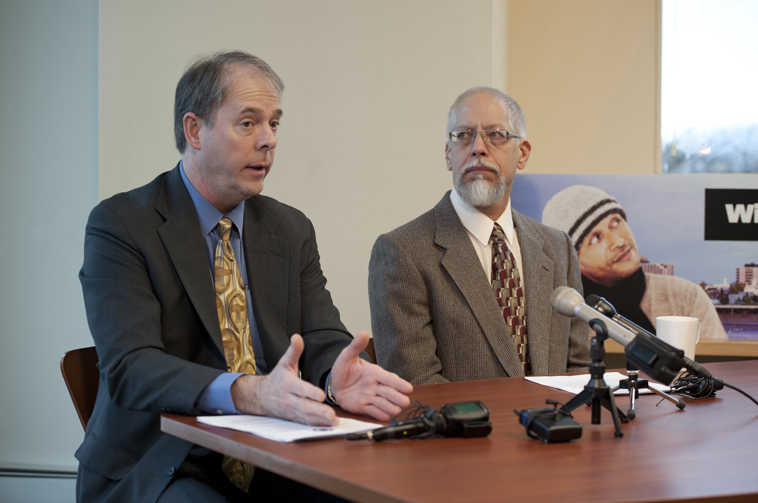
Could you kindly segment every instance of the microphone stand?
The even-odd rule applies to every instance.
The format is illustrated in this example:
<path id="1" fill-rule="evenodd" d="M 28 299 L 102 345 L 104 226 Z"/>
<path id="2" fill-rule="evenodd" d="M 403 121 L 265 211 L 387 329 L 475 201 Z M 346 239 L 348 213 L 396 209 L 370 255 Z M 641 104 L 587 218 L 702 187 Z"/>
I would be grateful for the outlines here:
<path id="1" fill-rule="evenodd" d="M 614 392 L 619 389 L 625 389 L 629 391 L 629 408 L 626 413 L 629 419 L 634 419 L 636 416 L 635 399 L 639 397 L 639 389 L 648 389 L 660 397 L 669 401 L 676 405 L 680 410 L 686 408 L 686 403 L 682 400 L 674 397 L 649 385 L 648 379 L 639 379 L 639 369 L 627 362 L 627 378 L 620 380 L 618 385 L 610 391 Z"/>
<path id="2" fill-rule="evenodd" d="M 639 379 L 639 368 L 627 360 L 627 378 L 620 381 L 618 386 L 611 391 L 614 392 L 618 389 L 625 389 L 629 391 L 629 407 L 627 414 L 630 419 L 636 418 L 635 401 L 639 396 L 639 389 L 648 389 L 662 398 L 668 400 L 677 406 L 680 410 L 685 408 L 686 404 L 683 400 L 678 399 L 659 390 L 654 387 L 650 386 L 648 380 L 644 379 Z M 619 314 L 614 307 L 607 299 L 594 295 L 587 296 L 587 301 L 591 303 L 593 308 L 597 309 L 601 313 L 607 316 L 632 332 L 636 334 L 644 333 L 653 338 L 654 335 L 632 321 Z"/>
<path id="3" fill-rule="evenodd" d="M 601 424 L 601 405 L 611 412 L 615 430 L 614 437 L 620 437 L 624 436 L 620 426 L 620 422 L 627 423 L 629 418 L 615 405 L 611 389 L 604 380 L 604 372 L 606 367 L 604 343 L 608 336 L 605 323 L 598 319 L 591 319 L 589 325 L 595 333 L 592 341 L 590 354 L 592 359 L 590 370 L 590 380 L 583 390 L 561 407 L 560 411 L 568 414 L 582 404 L 592 405 L 591 424 Z"/>

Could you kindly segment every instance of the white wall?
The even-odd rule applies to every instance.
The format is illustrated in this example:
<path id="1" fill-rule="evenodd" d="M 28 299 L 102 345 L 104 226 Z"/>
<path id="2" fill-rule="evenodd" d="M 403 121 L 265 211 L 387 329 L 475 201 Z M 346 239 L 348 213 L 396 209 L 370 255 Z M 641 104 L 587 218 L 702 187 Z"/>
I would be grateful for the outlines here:
<path id="1" fill-rule="evenodd" d="M 91 344 L 77 274 L 82 261 L 83 230 L 88 212 L 97 200 L 97 2 L 93 0 L 3 0 L 0 4 L 0 204 L 0 262 L 2 285 L 0 292 L 0 384 L 0 467 L 57 468 L 74 469 L 74 451 L 84 436 L 59 372 L 59 360 L 66 350 Z M 3 479 L 0 483 L 5 488 L 9 480 Z"/>
<path id="2" fill-rule="evenodd" d="M 173 147 L 171 113 L 175 81 L 194 57 L 223 49 L 244 49 L 266 58 L 285 79 L 284 118 L 278 155 L 264 192 L 303 209 L 314 221 L 329 285 L 351 331 L 370 328 L 366 287 L 369 250 L 376 236 L 432 207 L 450 183 L 442 158 L 446 109 L 457 93 L 471 85 L 490 84 L 508 88 L 524 105 L 535 150 L 530 171 L 582 172 L 582 163 L 559 165 L 548 158 L 579 146 L 594 171 L 649 172 L 656 150 L 657 0 L 638 2 L 586 0 L 570 3 L 518 0 L 474 0 L 466 2 L 341 0 L 260 2 L 229 0 L 210 5 L 198 0 L 178 1 L 0 0 L 0 275 L 0 325 L 3 349 L 0 353 L 0 467 L 75 468 L 73 453 L 83 435 L 58 370 L 59 357 L 69 348 L 90 345 L 78 281 L 84 225 L 89 209 L 101 198 L 144 183 L 175 164 L 179 156 Z M 567 90 L 591 106 L 591 121 L 581 121 L 575 104 L 557 94 Z M 618 99 L 590 100 L 599 86 L 616 89 Z M 583 133 L 564 146 L 567 131 Z M 635 127 L 624 127 L 633 118 Z"/>
<path id="3" fill-rule="evenodd" d="M 385 232 L 432 207 L 451 183 L 443 161 L 444 128 L 447 109 L 458 93 L 473 85 L 501 84 L 504 79 L 504 0 L 454 2 L 393 0 L 361 2 L 351 0 L 255 2 L 237 0 L 216 3 L 212 10 L 201 0 L 102 2 L 100 34 L 100 198 L 144 183 L 175 165 L 179 157 L 172 143 L 172 95 L 180 74 L 197 55 L 238 48 L 265 58 L 285 80 L 284 111 L 277 157 L 263 192 L 302 209 L 314 222 L 328 285 L 350 331 L 370 329 L 367 289 L 367 269 L 371 246 L 379 233 Z"/>
<path id="4" fill-rule="evenodd" d="M 0 353 L 0 468 L 76 469 L 73 454 L 83 435 L 59 372 L 59 359 L 67 349 L 91 345 L 78 280 L 85 220 L 96 200 L 144 183 L 176 163 L 171 116 L 174 85 L 194 57 L 225 49 L 245 49 L 268 60 L 286 81 L 285 112 L 277 160 L 264 192 L 303 209 L 314 220 L 330 288 L 350 330 L 367 329 L 370 325 L 366 288 L 369 251 L 375 237 L 433 206 L 450 183 L 442 158 L 446 110 L 455 95 L 468 86 L 505 82 L 505 0 L 483 0 L 443 3 L 431 0 L 356 2 L 350 0 L 257 2 L 239 0 L 214 3 L 191 1 L 0 0 L 0 253 L 1 278 L 0 321 L 3 349 Z M 43 500 L 52 486 L 43 479 L 0 477 L 0 499 L 28 493 L 28 501 Z M 73 500 L 71 481 L 62 483 L 64 499 Z"/>
<path id="5" fill-rule="evenodd" d="M 4 503 L 70 503 L 75 501 L 75 490 L 76 480 L 72 478 L 48 478 L 26 477 L 10 477 L 0 476 L 0 500 Z"/>

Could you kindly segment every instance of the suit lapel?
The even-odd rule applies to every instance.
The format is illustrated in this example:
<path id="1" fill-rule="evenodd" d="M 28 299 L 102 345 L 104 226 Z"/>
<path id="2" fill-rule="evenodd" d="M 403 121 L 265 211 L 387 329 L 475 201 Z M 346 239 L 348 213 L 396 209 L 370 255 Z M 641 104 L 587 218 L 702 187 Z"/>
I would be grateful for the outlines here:
<path id="1" fill-rule="evenodd" d="M 286 326 L 288 301 L 288 283 L 287 256 L 288 252 L 283 238 L 275 227 L 270 224 L 265 217 L 265 206 L 262 196 L 256 196 L 246 201 L 243 234 L 244 252 L 255 320 L 267 362 L 276 361 L 286 349 L 289 339 L 276 337 L 273 334 L 289 334 Z"/>
<path id="2" fill-rule="evenodd" d="M 158 233 L 176 269 L 178 275 L 187 293 L 204 326 L 222 355 L 223 350 L 212 280 L 204 238 L 201 234 L 199 221 L 192 201 L 182 181 L 177 167 L 167 175 L 166 191 L 164 197 L 156 197 L 155 208 L 166 220 L 158 229 Z"/>
<path id="3" fill-rule="evenodd" d="M 528 348 L 532 373 L 536 375 L 549 374 L 548 370 L 550 343 L 550 322 L 552 318 L 551 306 L 549 300 L 552 293 L 553 277 L 553 261 L 543 252 L 544 242 L 544 237 L 534 225 L 522 215 L 513 210 L 513 219 L 517 232 L 521 250 L 524 281 L 526 297 L 527 331 Z"/>
<path id="4" fill-rule="evenodd" d="M 521 376 L 523 372 L 510 333 L 505 324 L 502 313 L 493 294 L 490 283 L 485 275 L 467 234 L 450 201 L 448 191 L 435 208 L 436 229 L 435 234 L 435 243 L 445 249 L 441 262 L 442 267 L 446 270 L 462 294 L 474 316 L 479 324 L 486 339 L 492 348 L 499 362 L 509 376 Z"/>

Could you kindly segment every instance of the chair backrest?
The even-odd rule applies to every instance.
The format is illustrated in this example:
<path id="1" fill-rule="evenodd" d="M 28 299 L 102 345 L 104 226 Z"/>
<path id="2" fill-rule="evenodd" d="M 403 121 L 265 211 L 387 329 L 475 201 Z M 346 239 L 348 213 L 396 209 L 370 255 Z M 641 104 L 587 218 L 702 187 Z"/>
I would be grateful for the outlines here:
<path id="1" fill-rule="evenodd" d="M 376 363 L 376 358 L 374 344 L 373 338 L 370 338 L 367 346 L 365 351 L 366 351 L 370 358 L 373 363 Z"/>
<path id="2" fill-rule="evenodd" d="M 72 401 L 82 425 L 85 430 L 94 407 L 98 389 L 99 373 L 97 366 L 98 357 L 94 346 L 67 351 L 61 360 L 61 371 Z"/>

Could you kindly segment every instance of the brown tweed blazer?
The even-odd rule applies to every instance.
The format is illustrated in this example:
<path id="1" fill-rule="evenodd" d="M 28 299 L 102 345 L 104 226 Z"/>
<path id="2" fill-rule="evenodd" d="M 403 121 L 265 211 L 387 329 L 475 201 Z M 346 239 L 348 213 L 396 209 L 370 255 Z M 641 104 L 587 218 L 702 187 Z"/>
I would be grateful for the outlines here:
<path id="1" fill-rule="evenodd" d="M 378 238 L 373 247 L 369 268 L 369 294 L 374 342 L 378 364 L 415 384 L 523 375 L 510 333 L 468 236 L 450 201 L 448 192 L 434 208 L 412 221 Z M 528 349 L 532 371 L 536 375 L 563 373 L 589 365 L 588 329 L 585 323 L 553 312 L 550 302 L 551 293 L 557 286 L 568 285 L 581 292 L 580 270 L 575 251 L 565 233 L 543 225 L 513 210 L 513 219 L 521 248 L 526 299 Z"/>

